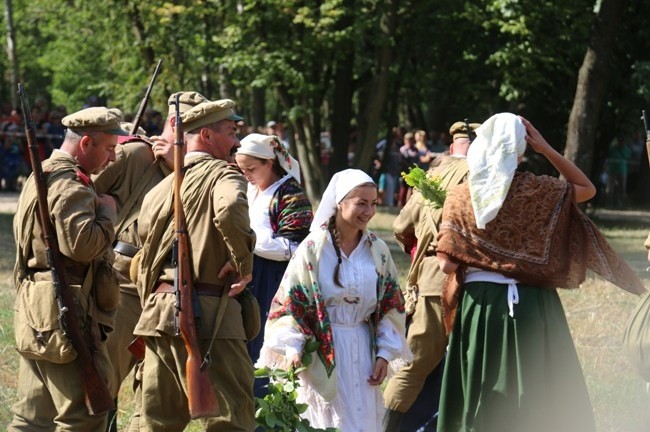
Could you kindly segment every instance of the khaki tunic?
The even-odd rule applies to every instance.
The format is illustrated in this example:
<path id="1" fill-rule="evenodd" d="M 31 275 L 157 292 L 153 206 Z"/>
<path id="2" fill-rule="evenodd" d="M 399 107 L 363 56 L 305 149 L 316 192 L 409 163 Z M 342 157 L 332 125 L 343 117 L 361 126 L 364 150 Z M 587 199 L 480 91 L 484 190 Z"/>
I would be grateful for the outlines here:
<path id="1" fill-rule="evenodd" d="M 173 236 L 173 176 L 168 176 L 145 197 L 139 220 L 139 233 L 143 243 L 142 257 L 138 271 L 138 288 L 144 310 L 135 329 L 135 335 L 145 336 L 147 348 L 143 370 L 141 430 L 182 430 L 189 419 L 186 396 L 185 364 L 187 356 L 181 337 L 175 336 L 174 317 L 174 294 L 152 293 L 159 280 L 173 284 L 174 269 L 169 260 Z M 192 253 L 192 269 L 195 282 L 225 286 L 226 281 L 218 278 L 218 272 L 227 261 L 231 262 L 239 275 L 251 274 L 255 237 L 249 222 L 245 177 L 223 162 L 203 153 L 186 157 L 187 169 L 181 191 Z M 200 300 L 202 327 L 197 331 L 204 351 L 211 340 L 220 301 L 227 301 L 225 313 L 210 353 L 213 360 L 208 369 L 221 409 L 221 416 L 204 420 L 206 431 L 250 431 L 254 429 L 253 368 L 245 346 L 245 335 L 239 302 L 224 295 L 223 298 L 201 295 Z M 170 403 L 179 408 L 171 410 Z"/>
<path id="2" fill-rule="evenodd" d="M 108 194 L 114 197 L 117 205 L 120 229 L 116 233 L 117 240 L 139 248 L 141 243 L 137 230 L 137 220 L 144 196 L 170 172 L 162 161 L 156 160 L 149 143 L 138 140 L 125 143 L 116 147 L 116 159 L 93 180 L 98 194 Z M 134 340 L 133 332 L 142 311 L 135 284 L 131 282 L 129 275 L 132 258 L 115 251 L 114 269 L 119 273 L 120 285 L 120 295 L 115 330 L 108 335 L 107 344 L 110 359 L 113 366 L 113 379 L 116 384 L 116 391 L 113 397 L 117 397 L 121 384 L 137 361 L 126 347 Z M 132 198 L 134 192 L 138 195 Z"/>
<path id="3" fill-rule="evenodd" d="M 413 362 L 402 369 L 388 382 L 384 392 L 385 406 L 389 409 L 403 413 L 409 410 L 421 391 L 428 375 L 436 368 L 444 356 L 448 340 L 444 328 L 440 303 L 440 297 L 445 278 L 435 255 L 438 229 L 442 216 L 442 210 L 425 205 L 421 194 L 415 191 L 394 222 L 393 227 L 397 239 L 403 246 L 407 254 L 417 243 L 417 250 L 408 273 L 406 297 L 416 301 L 414 310 L 408 330 L 407 340 L 413 355 Z M 429 171 L 429 176 L 440 177 L 442 188 L 449 190 L 467 178 L 468 168 L 466 159 L 446 155 L 439 165 Z"/>
<path id="4" fill-rule="evenodd" d="M 106 257 L 114 238 L 113 226 L 116 216 L 112 209 L 99 204 L 95 190 L 89 179 L 73 157 L 61 151 L 55 151 L 49 159 L 43 162 L 43 170 L 51 173 L 47 176 L 48 190 L 48 210 L 57 235 L 57 240 L 67 268 L 77 268 L 90 267 L 97 260 Z M 75 360 L 60 365 L 47 360 L 35 360 L 21 357 L 17 397 L 18 401 L 13 408 L 14 417 L 8 429 L 13 431 L 24 430 L 51 430 L 56 426 L 62 430 L 100 430 L 105 427 L 106 415 L 102 414 L 92 416 L 87 413 L 79 372 L 79 363 Z M 14 270 L 17 297 L 14 309 L 17 319 L 22 316 L 22 308 L 29 308 L 29 303 L 24 301 L 34 283 L 45 281 L 45 285 L 39 283 L 39 288 L 51 290 L 49 294 L 44 292 L 36 298 L 49 299 L 54 297 L 53 287 L 46 282 L 51 280 L 41 226 L 35 207 L 36 193 L 34 178 L 30 177 L 23 188 L 14 220 L 14 231 L 17 247 L 17 260 Z M 100 334 L 98 323 L 107 331 L 112 327 L 111 313 L 101 313 L 94 300 L 100 290 L 107 287 L 82 285 L 85 278 L 68 271 L 68 281 L 76 298 L 79 320 L 88 333 Z M 108 381 L 111 371 L 104 343 L 95 337 L 94 361 L 99 372 Z M 57 311 L 54 307 L 48 315 L 35 317 L 38 321 L 55 323 Z M 18 323 L 15 329 L 16 333 L 25 328 L 29 323 Z"/>

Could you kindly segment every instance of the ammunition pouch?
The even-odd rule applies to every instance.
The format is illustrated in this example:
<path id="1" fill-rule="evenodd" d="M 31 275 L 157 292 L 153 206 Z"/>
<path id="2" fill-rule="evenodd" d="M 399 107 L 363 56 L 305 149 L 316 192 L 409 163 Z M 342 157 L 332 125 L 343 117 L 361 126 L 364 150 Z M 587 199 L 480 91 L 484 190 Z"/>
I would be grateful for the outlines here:
<path id="1" fill-rule="evenodd" d="M 59 320 L 59 311 L 52 281 L 42 281 L 36 282 L 26 279 L 20 284 L 14 306 L 14 325 L 16 348 L 20 355 L 27 359 L 36 360 L 43 360 L 58 364 L 66 364 L 76 359 L 77 353 L 61 327 Z M 79 317 L 83 316 L 78 307 L 76 312 Z M 69 289 L 76 289 L 71 285 Z M 83 324 L 81 318 L 78 323 Z"/>
<path id="2" fill-rule="evenodd" d="M 241 311 L 244 329 L 247 340 L 249 341 L 255 338 L 259 333 L 261 329 L 261 324 L 260 307 L 256 298 L 247 286 L 236 298 L 241 306 Z"/>

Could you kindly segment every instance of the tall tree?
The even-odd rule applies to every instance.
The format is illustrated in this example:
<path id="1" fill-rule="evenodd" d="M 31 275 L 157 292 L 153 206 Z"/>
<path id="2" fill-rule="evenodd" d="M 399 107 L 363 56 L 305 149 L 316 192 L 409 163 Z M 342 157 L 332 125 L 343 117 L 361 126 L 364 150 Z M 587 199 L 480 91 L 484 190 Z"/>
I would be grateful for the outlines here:
<path id="1" fill-rule="evenodd" d="M 615 39 L 620 23 L 626 0 L 601 0 L 599 9 L 595 17 L 590 39 L 583 63 L 578 74 L 578 81 L 573 106 L 569 118 L 567 138 L 564 155 L 573 162 L 585 173 L 590 173 L 594 154 L 594 145 L 599 117 L 604 100 L 604 96 L 608 79 Z"/>
<path id="2" fill-rule="evenodd" d="M 17 56 L 16 47 L 15 28 L 13 22 L 13 13 L 12 0 L 5 0 L 5 22 L 7 34 L 7 53 L 10 65 L 11 77 L 11 88 L 14 91 L 10 91 L 12 107 L 16 108 L 18 105 L 16 92 L 19 79 L 19 60 Z"/>

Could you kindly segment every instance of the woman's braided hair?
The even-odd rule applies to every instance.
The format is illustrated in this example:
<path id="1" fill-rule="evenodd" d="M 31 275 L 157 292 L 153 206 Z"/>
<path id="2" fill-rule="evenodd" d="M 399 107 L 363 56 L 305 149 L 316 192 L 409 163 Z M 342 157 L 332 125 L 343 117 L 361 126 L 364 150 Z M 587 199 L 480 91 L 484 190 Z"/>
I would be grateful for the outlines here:
<path id="1" fill-rule="evenodd" d="M 339 274 L 342 261 L 340 245 L 340 235 L 337 230 L 335 222 L 337 217 L 334 215 L 329 219 L 328 226 L 328 231 L 329 231 L 333 241 L 333 245 L 337 256 L 337 264 L 334 271 L 334 281 L 337 286 L 342 287 Z"/>

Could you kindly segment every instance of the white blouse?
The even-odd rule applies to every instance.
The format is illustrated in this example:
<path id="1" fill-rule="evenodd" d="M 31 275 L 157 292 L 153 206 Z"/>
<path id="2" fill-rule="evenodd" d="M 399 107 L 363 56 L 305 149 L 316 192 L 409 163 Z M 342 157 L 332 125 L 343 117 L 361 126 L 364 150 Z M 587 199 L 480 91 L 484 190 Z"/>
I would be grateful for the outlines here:
<path id="1" fill-rule="evenodd" d="M 259 256 L 268 259 L 276 261 L 288 261 L 291 257 L 292 251 L 296 250 L 297 244 L 282 237 L 273 237 L 273 231 L 271 227 L 269 207 L 274 194 L 283 183 L 292 177 L 287 174 L 263 191 L 261 191 L 255 186 L 249 183 L 247 195 L 248 199 L 250 224 L 256 235 L 256 242 L 254 253 Z"/>

